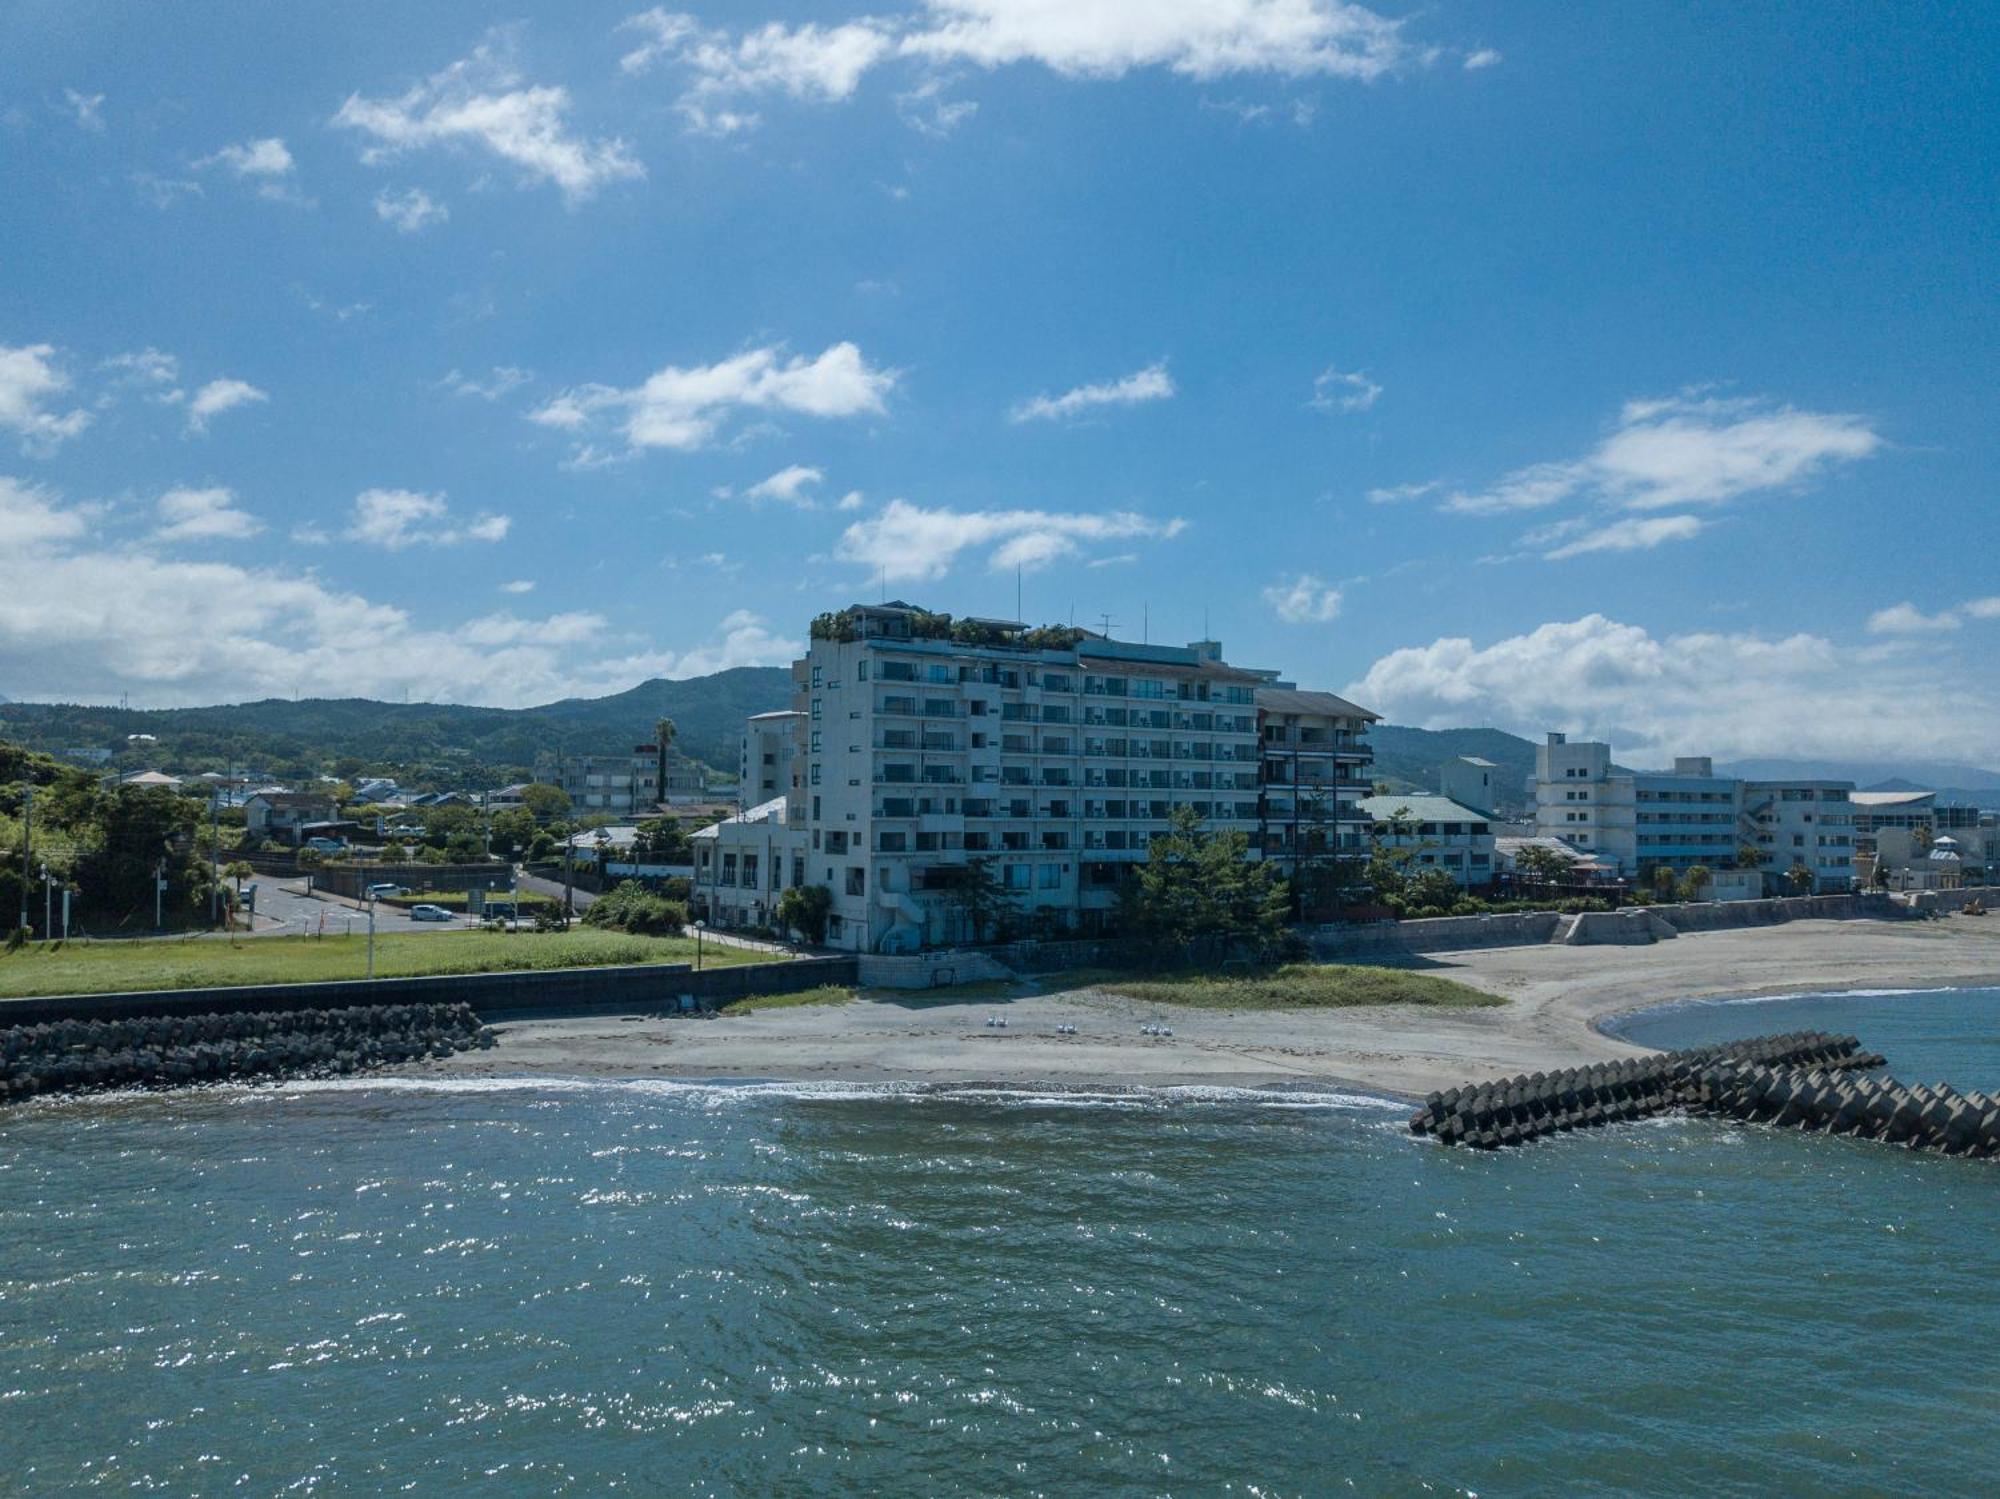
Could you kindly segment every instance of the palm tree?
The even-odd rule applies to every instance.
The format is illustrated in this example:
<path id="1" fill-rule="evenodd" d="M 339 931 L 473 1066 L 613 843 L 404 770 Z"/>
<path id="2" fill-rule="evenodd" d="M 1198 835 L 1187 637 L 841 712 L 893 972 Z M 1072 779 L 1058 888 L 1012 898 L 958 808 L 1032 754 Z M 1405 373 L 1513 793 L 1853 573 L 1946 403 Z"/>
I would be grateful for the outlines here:
<path id="1" fill-rule="evenodd" d="M 657 779 L 656 783 L 657 801 L 664 803 L 667 798 L 668 763 L 670 748 L 677 734 L 677 727 L 670 717 L 662 716 L 655 723 L 655 737 L 657 760 Z"/>

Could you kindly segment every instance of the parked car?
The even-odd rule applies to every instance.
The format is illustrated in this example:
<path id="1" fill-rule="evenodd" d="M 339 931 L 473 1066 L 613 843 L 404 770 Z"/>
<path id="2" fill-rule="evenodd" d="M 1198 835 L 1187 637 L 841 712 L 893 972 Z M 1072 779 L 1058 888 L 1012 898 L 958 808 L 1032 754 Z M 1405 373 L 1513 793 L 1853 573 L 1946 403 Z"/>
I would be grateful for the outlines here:
<path id="1" fill-rule="evenodd" d="M 440 921 L 449 922 L 455 919 L 453 913 L 444 907 L 425 903 L 411 907 L 408 914 L 413 921 Z"/>
<path id="2" fill-rule="evenodd" d="M 369 897 L 377 899 L 406 896 L 412 893 L 410 888 L 393 883 L 376 883 L 368 886 L 366 892 Z"/>
<path id="3" fill-rule="evenodd" d="M 306 840 L 304 847 L 323 853 L 338 853 L 346 851 L 348 846 L 344 840 L 322 837 L 314 837 Z"/>

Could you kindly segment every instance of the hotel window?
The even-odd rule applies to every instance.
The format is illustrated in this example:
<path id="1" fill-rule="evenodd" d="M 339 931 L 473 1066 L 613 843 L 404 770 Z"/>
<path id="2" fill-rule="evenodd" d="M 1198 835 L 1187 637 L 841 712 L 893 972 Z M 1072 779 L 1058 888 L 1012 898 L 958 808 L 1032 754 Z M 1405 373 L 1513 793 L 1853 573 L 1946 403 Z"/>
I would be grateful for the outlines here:
<path id="1" fill-rule="evenodd" d="M 821 687 L 823 667 L 815 664 L 811 670 L 811 686 L 816 689 Z"/>

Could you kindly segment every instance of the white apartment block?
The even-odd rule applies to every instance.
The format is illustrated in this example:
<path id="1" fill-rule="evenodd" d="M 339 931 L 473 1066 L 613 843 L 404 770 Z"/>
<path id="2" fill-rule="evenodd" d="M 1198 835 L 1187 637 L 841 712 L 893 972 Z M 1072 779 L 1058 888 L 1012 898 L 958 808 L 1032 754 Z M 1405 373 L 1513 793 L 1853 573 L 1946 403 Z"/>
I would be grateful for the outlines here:
<path id="1" fill-rule="evenodd" d="M 1498 805 L 1501 770 L 1496 763 L 1481 757 L 1459 756 L 1445 762 L 1439 769 L 1439 791 L 1442 796 L 1462 806 L 1490 816 Z M 1518 793 L 1509 800 L 1518 804 Z"/>
<path id="2" fill-rule="evenodd" d="M 1714 870 L 1734 862 L 1741 840 L 1741 785 L 1736 780 L 1715 775 L 1708 757 L 1677 757 L 1673 772 L 1633 772 L 1612 766 L 1609 744 L 1596 741 L 1569 742 L 1562 733 L 1551 732 L 1537 749 L 1535 822 L 1537 835 L 1557 837 L 1579 848 L 1616 862 L 1620 873 L 1632 878 L 1662 866 L 1682 871 L 1698 863 Z"/>
<path id="3" fill-rule="evenodd" d="M 1854 877 L 1854 815 L 1852 782 L 1831 780 L 1744 781 L 1742 795 L 1747 841 L 1759 850 L 1766 889 L 1773 893 L 1792 893 L 1792 868 L 1801 867 L 1811 876 L 1808 893 L 1832 893 L 1850 890 Z"/>
<path id="4" fill-rule="evenodd" d="M 644 819 L 655 815 L 660 803 L 699 801 L 706 783 L 700 768 L 669 748 L 665 787 L 660 784 L 658 745 L 641 743 L 620 754 L 564 754 L 554 757 L 552 764 L 539 767 L 542 779 L 559 786 L 570 798 L 572 811 L 578 814 L 603 813 L 623 818 Z"/>
<path id="5" fill-rule="evenodd" d="M 1372 822 L 1372 837 L 1384 847 L 1409 851 L 1406 873 L 1417 874 L 1429 869 L 1444 869 L 1461 889 L 1490 885 L 1495 878 L 1495 840 L 1487 814 L 1440 795 L 1388 795 L 1365 797 L 1360 806 Z"/>
<path id="6" fill-rule="evenodd" d="M 1364 735 L 1373 715 L 1327 693 L 1275 698 L 1260 717 L 1260 691 L 1285 693 L 1272 672 L 1231 667 L 1214 641 L 1178 647 L 1108 640 L 1080 630 L 1029 630 L 1018 622 L 963 619 L 947 630 L 940 616 L 894 603 L 858 606 L 816 620 L 808 655 L 794 664 L 794 786 L 739 817 L 696 836 L 695 905 L 716 920 L 774 906 L 787 881 L 826 886 L 833 899 L 828 945 L 864 952 L 904 952 L 971 939 L 948 888 L 958 868 L 984 858 L 1011 899 L 1017 929 L 1087 933 L 1106 929 L 1124 879 L 1178 807 L 1192 808 L 1210 829 L 1241 830 L 1255 858 L 1267 847 L 1313 857 L 1353 851 L 1366 824 L 1358 806 L 1369 756 Z M 784 732 L 777 720 L 746 737 Z"/>
<path id="7" fill-rule="evenodd" d="M 746 809 L 760 806 L 774 798 L 788 797 L 794 789 L 794 772 L 805 714 L 795 710 L 781 710 L 751 716 L 747 721 L 739 767 L 739 806 Z"/>

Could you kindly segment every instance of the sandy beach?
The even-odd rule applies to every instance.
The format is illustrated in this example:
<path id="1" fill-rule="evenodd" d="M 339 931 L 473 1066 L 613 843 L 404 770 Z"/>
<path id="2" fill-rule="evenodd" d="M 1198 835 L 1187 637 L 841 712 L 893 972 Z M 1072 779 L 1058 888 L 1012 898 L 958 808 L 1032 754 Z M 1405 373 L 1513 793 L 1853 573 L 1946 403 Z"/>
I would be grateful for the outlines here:
<path id="1" fill-rule="evenodd" d="M 946 1002 L 921 993 L 703 1019 L 604 1016 L 524 1020 L 500 1024 L 498 1047 L 409 1070 L 418 1074 L 1033 1083 L 1072 1086 L 1100 1084 L 1325 1085 L 1412 1097 L 1476 1077 L 1558 1068 L 1642 1053 L 1595 1028 L 1607 1016 L 1674 1000 L 1864 988 L 1911 988 L 2000 983 L 2000 919 L 1960 918 L 1937 922 L 1820 921 L 1691 935 L 1640 948 L 1537 946 L 1441 954 L 1416 960 L 1423 969 L 1503 997 L 1505 1005 L 1469 1010 L 1395 1006 L 1286 1012 L 1205 1010 L 1139 1002 L 1108 992 L 1031 993 L 974 1002 Z M 1148 1024 L 1172 1027 L 1171 1039 L 1143 1035 Z M 1005 1017 L 1005 1029 L 987 1027 L 988 1017 Z"/>

